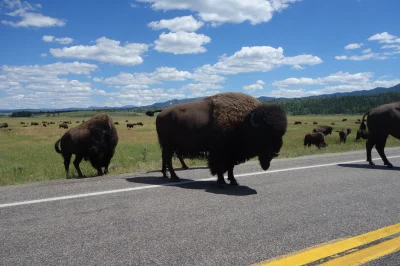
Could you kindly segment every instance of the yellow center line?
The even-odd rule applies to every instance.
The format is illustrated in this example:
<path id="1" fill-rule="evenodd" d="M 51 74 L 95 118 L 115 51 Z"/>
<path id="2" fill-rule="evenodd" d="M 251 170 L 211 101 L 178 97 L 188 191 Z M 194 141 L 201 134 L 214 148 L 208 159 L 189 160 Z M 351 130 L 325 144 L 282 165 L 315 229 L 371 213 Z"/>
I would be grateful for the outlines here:
<path id="1" fill-rule="evenodd" d="M 329 242 L 324 244 L 319 245 L 315 247 L 304 250 L 290 254 L 277 258 L 263 262 L 255 264 L 261 266 L 275 266 L 280 265 L 284 266 L 297 265 L 302 265 L 316 261 L 345 251 L 378 240 L 395 234 L 400 233 L 400 223 L 383 228 L 360 235 L 342 240 L 342 239 L 337 240 L 333 242 Z"/>
<path id="2" fill-rule="evenodd" d="M 360 265 L 377 259 L 395 252 L 400 251 L 400 237 L 396 237 L 396 238 L 389 240 L 373 246 L 369 247 L 353 253 L 348 254 L 342 257 L 337 258 L 327 262 L 319 265 L 330 266 L 339 266 L 356 265 Z"/>

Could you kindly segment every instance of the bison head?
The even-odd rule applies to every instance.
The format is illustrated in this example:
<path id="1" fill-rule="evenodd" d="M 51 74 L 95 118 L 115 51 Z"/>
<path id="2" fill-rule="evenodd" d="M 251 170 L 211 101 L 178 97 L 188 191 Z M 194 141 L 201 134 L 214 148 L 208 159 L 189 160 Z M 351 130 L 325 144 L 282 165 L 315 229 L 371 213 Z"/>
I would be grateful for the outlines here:
<path id="1" fill-rule="evenodd" d="M 258 156 L 260 164 L 263 170 L 267 170 L 269 168 L 271 160 L 279 155 L 280 150 L 283 144 L 283 137 L 287 128 L 287 119 L 285 111 L 278 105 L 261 105 L 252 110 L 246 118 L 250 121 L 247 125 L 248 138 L 246 142 L 249 143 L 247 148 L 250 153 L 255 156 Z"/>

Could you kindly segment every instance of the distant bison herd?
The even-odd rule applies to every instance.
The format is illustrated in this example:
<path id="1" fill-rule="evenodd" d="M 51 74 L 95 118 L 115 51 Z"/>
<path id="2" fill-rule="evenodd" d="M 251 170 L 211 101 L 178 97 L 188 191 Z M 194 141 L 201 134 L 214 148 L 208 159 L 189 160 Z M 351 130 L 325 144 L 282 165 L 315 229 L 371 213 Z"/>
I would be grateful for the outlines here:
<path id="1" fill-rule="evenodd" d="M 202 158 L 208 160 L 208 167 L 212 175 L 217 175 L 217 184 L 221 187 L 226 185 L 224 177 L 226 171 L 230 185 L 239 185 L 233 174 L 233 167 L 257 156 L 262 169 L 266 170 L 270 167 L 271 161 L 279 155 L 287 128 L 287 117 L 283 108 L 279 105 L 265 105 L 253 97 L 240 93 L 221 93 L 192 102 L 177 104 L 164 109 L 145 112 L 149 116 L 159 113 L 155 120 L 159 144 L 161 148 L 161 171 L 164 178 L 168 177 L 167 170 L 171 180 L 180 180 L 172 165 L 172 159 L 175 155 L 181 163 L 183 169 L 188 169 L 183 158 Z M 68 129 L 61 138 L 57 140 L 54 147 L 57 153 L 62 155 L 66 174 L 69 175 L 69 167 L 72 155 L 76 155 L 73 164 L 79 176 L 84 176 L 79 167 L 81 160 L 89 160 L 99 175 L 107 174 L 118 143 L 118 136 L 116 127 L 121 123 L 113 121 L 107 114 L 99 114 L 86 121 L 76 121 L 76 126 L 68 130 L 71 121 L 59 121 L 59 128 Z M 340 125 L 339 121 L 331 122 L 331 126 L 320 125 L 305 134 L 303 144 L 305 148 L 314 145 L 319 149 L 328 147 L 326 140 L 334 132 L 339 134 L 338 144 L 345 144 L 352 130 L 343 126 L 352 123 L 361 124 L 356 133 L 356 141 L 366 140 L 367 161 L 372 165 L 371 150 L 375 146 L 385 165 L 392 167 L 384 152 L 386 141 L 389 135 L 400 140 L 400 102 L 379 106 L 365 113 L 362 118 L 352 122 L 343 117 L 341 128 L 334 130 L 333 126 Z M 127 129 L 131 129 L 135 126 L 143 126 L 143 122 L 131 123 L 125 120 Z M 298 127 L 308 127 L 307 123 L 297 120 L 293 123 Z M 41 126 L 46 127 L 56 122 L 42 121 Z M 8 128 L 8 123 L 0 123 L 0 128 Z M 24 127 L 30 126 L 28 122 L 19 122 Z M 39 122 L 30 122 L 31 126 L 39 126 Z M 318 125 L 318 121 L 313 121 L 312 125 Z"/>

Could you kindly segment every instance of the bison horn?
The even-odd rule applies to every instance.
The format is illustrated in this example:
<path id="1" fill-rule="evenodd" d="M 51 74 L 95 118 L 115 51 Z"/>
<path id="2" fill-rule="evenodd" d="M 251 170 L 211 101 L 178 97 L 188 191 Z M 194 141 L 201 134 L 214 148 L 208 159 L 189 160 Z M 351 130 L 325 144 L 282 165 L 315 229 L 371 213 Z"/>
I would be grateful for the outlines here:
<path id="1" fill-rule="evenodd" d="M 252 126 L 255 127 L 259 127 L 259 126 L 256 122 L 254 118 L 254 116 L 255 112 L 254 111 L 251 115 L 250 120 Z"/>

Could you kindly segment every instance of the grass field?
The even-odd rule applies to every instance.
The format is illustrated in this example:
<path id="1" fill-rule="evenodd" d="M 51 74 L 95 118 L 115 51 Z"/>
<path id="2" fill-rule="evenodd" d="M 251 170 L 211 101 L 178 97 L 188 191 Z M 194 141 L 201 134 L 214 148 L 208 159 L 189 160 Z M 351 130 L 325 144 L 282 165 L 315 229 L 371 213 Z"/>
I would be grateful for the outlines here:
<path id="1" fill-rule="evenodd" d="M 72 121 L 70 128 L 78 125 L 76 121 L 87 120 L 97 112 L 73 112 L 54 117 L 38 116 L 30 118 L 18 118 L 0 117 L 0 123 L 9 123 L 9 129 L 0 129 L 0 185 L 7 185 L 46 180 L 65 178 L 65 174 L 62 156 L 54 151 L 54 143 L 67 131 L 58 127 L 60 121 Z M 288 117 L 288 129 L 285 136 L 280 158 L 294 157 L 322 153 L 341 152 L 365 149 L 365 141 L 355 142 L 355 133 L 360 126 L 354 123 L 362 116 L 332 115 L 330 116 L 302 116 Z M 142 114 L 123 112 L 109 112 L 114 121 L 120 123 L 117 127 L 119 138 L 119 143 L 110 166 L 110 174 L 126 173 L 139 171 L 156 170 L 161 168 L 161 154 L 157 139 L 155 124 L 155 117 L 149 117 Z M 333 132 L 331 136 L 326 137 L 329 146 L 325 149 L 318 150 L 314 147 L 306 150 L 303 146 L 303 136 L 314 128 L 313 121 L 317 121 L 319 125 L 329 125 L 335 121 L 334 131 L 344 128 L 351 128 L 353 133 L 348 136 L 346 144 L 339 144 L 339 137 L 337 132 Z M 81 166 L 82 172 L 87 176 L 93 176 L 97 173 L 88 162 L 82 161 Z M 188 166 L 205 165 L 206 161 L 186 159 Z M 135 123 L 143 122 L 145 126 L 127 129 L 125 120 Z M 400 146 L 400 141 L 390 136 L 386 147 Z M 41 125 L 24 127 L 19 123 L 22 121 L 26 123 L 37 122 Z M 70 169 L 70 176 L 76 178 L 77 174 L 71 162 Z M 55 125 L 42 126 L 41 121 L 55 121 Z M 303 125 L 294 125 L 295 120 L 303 121 Z M 180 167 L 179 161 L 175 160 L 174 165 Z M 343 118 L 347 118 L 348 122 L 341 122 Z"/>

